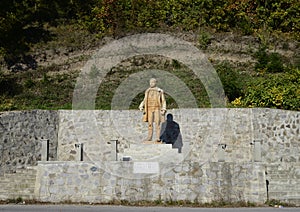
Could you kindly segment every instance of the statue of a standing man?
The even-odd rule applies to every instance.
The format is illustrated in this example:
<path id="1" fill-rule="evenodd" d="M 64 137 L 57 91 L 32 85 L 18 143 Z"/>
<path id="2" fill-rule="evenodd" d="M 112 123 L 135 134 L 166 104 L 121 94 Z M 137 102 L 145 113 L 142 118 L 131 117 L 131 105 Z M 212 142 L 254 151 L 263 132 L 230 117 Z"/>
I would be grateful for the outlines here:
<path id="1" fill-rule="evenodd" d="M 156 84 L 157 80 L 153 78 L 151 79 L 150 80 L 150 88 L 148 88 L 145 92 L 145 96 L 139 107 L 140 110 L 144 112 L 143 115 L 143 120 L 144 122 L 148 122 L 148 134 L 147 141 L 152 141 L 153 131 L 153 122 L 155 123 L 156 131 L 156 140 L 154 141 L 160 142 L 160 127 L 161 123 L 165 121 L 164 117 L 166 110 L 166 101 L 164 95 L 163 90 L 157 87 Z"/>

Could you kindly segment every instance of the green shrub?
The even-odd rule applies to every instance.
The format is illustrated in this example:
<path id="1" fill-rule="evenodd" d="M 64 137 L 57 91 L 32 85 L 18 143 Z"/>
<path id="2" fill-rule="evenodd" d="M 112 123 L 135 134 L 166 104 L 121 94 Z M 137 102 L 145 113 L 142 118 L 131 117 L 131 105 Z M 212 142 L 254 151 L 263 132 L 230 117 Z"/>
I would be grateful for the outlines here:
<path id="1" fill-rule="evenodd" d="M 233 101 L 232 104 L 239 107 L 263 107 L 283 109 L 290 110 L 300 110 L 300 86 L 299 88 L 300 80 L 300 70 L 296 68 L 288 69 L 285 73 L 275 74 L 265 74 L 264 77 L 258 78 L 247 83 L 247 87 L 245 90 L 245 95 Z"/>
<path id="2" fill-rule="evenodd" d="M 207 32 L 203 31 L 205 32 L 201 32 L 199 36 L 199 39 L 198 39 L 200 47 L 203 49 L 207 49 L 208 46 L 211 42 L 211 35 Z"/>
<path id="3" fill-rule="evenodd" d="M 259 49 L 254 55 L 254 56 L 257 60 L 256 64 L 255 65 L 255 70 L 260 71 L 266 71 L 270 73 L 274 73 L 283 72 L 284 70 L 283 62 L 281 57 L 280 54 L 276 53 L 277 52 L 268 53 L 267 51 L 267 47 L 263 45 Z"/>
<path id="4" fill-rule="evenodd" d="M 269 59 L 268 55 L 266 51 L 267 47 L 263 45 L 264 46 L 260 46 L 260 47 L 256 53 L 254 54 L 254 58 L 258 59 L 257 60 L 256 64 L 255 65 L 255 70 L 261 70 L 266 68 L 269 61 Z"/>
<path id="5" fill-rule="evenodd" d="M 241 78 L 236 70 L 232 68 L 228 62 L 225 62 L 218 65 L 217 64 L 216 70 L 222 83 L 224 91 L 226 96 L 229 101 L 232 101 L 237 98 L 243 95 L 242 90 L 243 90 L 242 83 L 243 83 Z"/>
<path id="6" fill-rule="evenodd" d="M 18 83 L 13 76 L 9 75 L 4 75 L 4 74 L 0 72 L 0 95 L 5 95 L 12 96 L 16 95 L 22 91 L 22 86 L 18 84 Z"/>
<path id="7" fill-rule="evenodd" d="M 283 62 L 281 57 L 278 53 L 274 52 L 276 53 L 271 53 L 269 56 L 269 62 L 266 67 L 269 72 L 272 73 L 282 72 L 284 69 Z"/>

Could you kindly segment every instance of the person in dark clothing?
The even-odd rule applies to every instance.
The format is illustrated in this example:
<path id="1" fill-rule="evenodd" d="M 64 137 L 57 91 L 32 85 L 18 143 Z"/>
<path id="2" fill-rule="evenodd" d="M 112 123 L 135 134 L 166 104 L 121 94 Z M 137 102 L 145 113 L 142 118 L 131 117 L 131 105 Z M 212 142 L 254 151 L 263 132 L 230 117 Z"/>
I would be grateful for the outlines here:
<path id="1" fill-rule="evenodd" d="M 179 124 L 174 121 L 173 120 L 173 116 L 172 114 L 168 114 L 167 116 L 167 120 L 163 123 L 162 122 L 161 131 L 162 132 L 160 138 L 161 139 L 163 143 L 169 144 L 173 144 L 172 145 L 173 148 L 177 148 L 179 153 L 181 153 L 181 150 L 183 145 L 182 141 L 182 137 Z"/>

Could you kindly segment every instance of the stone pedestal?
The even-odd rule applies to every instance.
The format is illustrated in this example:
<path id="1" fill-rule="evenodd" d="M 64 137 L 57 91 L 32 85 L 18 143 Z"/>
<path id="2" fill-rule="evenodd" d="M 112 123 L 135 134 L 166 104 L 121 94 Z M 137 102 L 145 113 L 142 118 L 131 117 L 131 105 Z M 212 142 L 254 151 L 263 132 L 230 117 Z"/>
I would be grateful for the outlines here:
<path id="1" fill-rule="evenodd" d="M 125 149 L 123 153 L 119 153 L 118 156 L 119 160 L 122 160 L 123 157 L 130 157 L 132 161 L 146 161 L 167 162 L 179 162 L 183 160 L 183 154 L 178 153 L 178 149 L 173 149 L 171 144 L 165 144 L 153 142 L 149 142 L 138 144 L 130 144 L 129 148 Z"/>

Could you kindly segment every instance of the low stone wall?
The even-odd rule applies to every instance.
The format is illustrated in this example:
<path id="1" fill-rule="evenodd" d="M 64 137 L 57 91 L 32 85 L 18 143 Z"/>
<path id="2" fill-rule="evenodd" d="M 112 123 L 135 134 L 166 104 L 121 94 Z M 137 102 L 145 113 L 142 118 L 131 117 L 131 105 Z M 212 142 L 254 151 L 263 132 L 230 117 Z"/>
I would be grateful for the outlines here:
<path id="1" fill-rule="evenodd" d="M 160 200 L 164 201 L 171 200 L 186 200 L 202 202 L 221 201 L 248 201 L 258 203 L 264 203 L 267 197 L 266 190 L 265 165 L 258 163 L 186 163 L 176 164 L 150 163 L 122 162 L 104 162 L 99 163 L 79 162 L 41 162 L 39 163 L 35 195 L 38 200 L 54 202 L 68 201 L 81 202 L 96 202 L 106 203 L 115 200 L 137 201 L 146 200 L 151 201 Z M 151 165 L 152 172 L 153 173 L 149 173 L 149 165 Z M 118 174 L 112 176 L 111 171 Z"/>
<path id="2" fill-rule="evenodd" d="M 110 141 L 116 139 L 120 142 L 119 151 L 121 152 L 132 143 L 141 143 L 147 134 L 147 124 L 141 121 L 142 114 L 136 110 L 106 111 L 77 111 L 67 110 L 53 111 L 36 110 L 28 111 L 4 112 L 0 114 L 0 173 L 14 171 L 27 165 L 36 165 L 36 161 L 40 160 L 42 137 L 50 140 L 50 160 L 69 161 L 76 160 L 76 154 L 79 150 L 75 147 L 76 143 L 84 143 L 84 161 L 112 160 L 113 150 Z M 300 112 L 261 108 L 245 109 L 216 108 L 214 109 L 181 109 L 171 110 L 167 112 L 173 114 L 174 119 L 180 126 L 184 144 L 183 151 L 185 160 L 196 162 L 205 160 L 213 162 L 221 161 L 232 162 L 236 161 L 241 162 L 257 161 L 266 162 L 300 162 Z"/>
<path id="3" fill-rule="evenodd" d="M 300 112 L 295 111 L 291 111 L 271 109 L 252 109 L 253 119 L 252 123 L 253 125 L 253 130 L 254 140 L 260 140 L 262 143 L 262 161 L 271 163 L 282 162 L 300 162 Z"/>
<path id="4" fill-rule="evenodd" d="M 49 157 L 50 160 L 57 160 L 57 142 L 58 120 L 58 111 L 34 110 L 32 111 L 24 111 L 4 112 L 0 113 L 0 176 L 5 172 L 15 172 L 17 169 L 29 166 L 37 165 L 37 161 L 41 160 L 41 138 L 49 139 L 50 154 Z"/>
<path id="5" fill-rule="evenodd" d="M 284 163 L 268 164 L 266 171 L 266 178 L 268 181 L 268 193 L 269 199 L 273 199 L 288 203 L 295 204 L 300 206 L 300 163 L 288 162 L 290 163 Z"/>
<path id="6" fill-rule="evenodd" d="M 213 109 L 177 109 L 167 111 L 173 115 L 174 119 L 180 126 L 183 139 L 183 152 L 185 160 L 196 162 L 205 160 L 213 162 L 221 161 L 232 162 L 247 162 L 251 161 L 272 162 L 300 162 L 300 112 L 260 108 L 247 109 L 233 108 L 215 108 Z M 141 121 L 142 113 L 136 110 L 106 111 L 88 111 L 60 111 L 58 139 L 58 159 L 62 161 L 71 161 L 75 159 L 76 152 L 75 143 L 84 143 L 84 160 L 92 161 L 103 160 L 111 160 L 111 150 L 110 141 L 117 139 L 120 143 L 120 151 L 131 144 L 141 143 L 147 134 L 147 124 Z"/>

